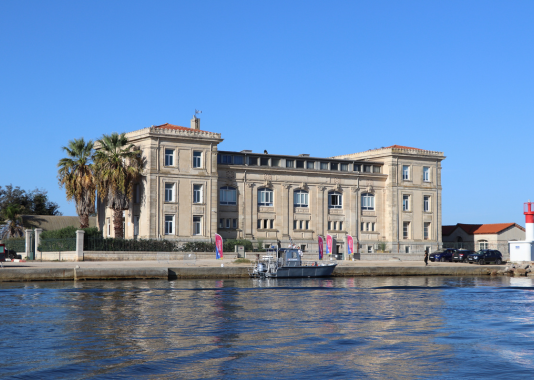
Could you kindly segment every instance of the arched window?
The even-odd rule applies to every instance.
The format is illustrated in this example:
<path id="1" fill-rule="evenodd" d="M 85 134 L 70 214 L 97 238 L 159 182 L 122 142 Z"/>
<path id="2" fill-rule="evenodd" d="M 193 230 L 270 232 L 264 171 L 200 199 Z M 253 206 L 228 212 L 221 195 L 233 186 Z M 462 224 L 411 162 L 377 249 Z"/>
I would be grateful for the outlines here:
<path id="1" fill-rule="evenodd" d="M 273 206 L 273 190 L 271 189 L 265 188 L 262 188 L 258 189 L 258 205 L 261 206 Z"/>
<path id="2" fill-rule="evenodd" d="M 364 210 L 374 210 L 375 208 L 374 199 L 374 195 L 370 193 L 363 193 L 361 196 L 361 209 Z"/>
<path id="3" fill-rule="evenodd" d="M 303 190 L 295 190 L 294 193 L 294 207 L 308 207 L 308 192 Z"/>
<path id="4" fill-rule="evenodd" d="M 237 192 L 235 188 L 227 186 L 224 186 L 220 188 L 220 205 L 236 205 L 236 198 Z"/>
<path id="5" fill-rule="evenodd" d="M 486 240 L 479 240 L 479 250 L 488 249 L 488 241 Z"/>
<path id="6" fill-rule="evenodd" d="M 330 191 L 328 194 L 328 207 L 331 208 L 342 208 L 342 195 L 340 192 L 334 191 Z"/>

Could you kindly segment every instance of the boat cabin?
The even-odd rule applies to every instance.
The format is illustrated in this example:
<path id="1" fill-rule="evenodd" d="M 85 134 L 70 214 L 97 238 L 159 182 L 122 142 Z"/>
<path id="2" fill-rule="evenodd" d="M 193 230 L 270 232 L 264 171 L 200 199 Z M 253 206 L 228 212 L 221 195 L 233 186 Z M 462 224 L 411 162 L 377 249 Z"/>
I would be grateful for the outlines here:
<path id="1" fill-rule="evenodd" d="M 281 259 L 282 265 L 283 266 L 292 267 L 301 266 L 301 257 L 298 249 L 288 248 L 282 248 L 278 250 L 278 256 L 279 262 Z"/>

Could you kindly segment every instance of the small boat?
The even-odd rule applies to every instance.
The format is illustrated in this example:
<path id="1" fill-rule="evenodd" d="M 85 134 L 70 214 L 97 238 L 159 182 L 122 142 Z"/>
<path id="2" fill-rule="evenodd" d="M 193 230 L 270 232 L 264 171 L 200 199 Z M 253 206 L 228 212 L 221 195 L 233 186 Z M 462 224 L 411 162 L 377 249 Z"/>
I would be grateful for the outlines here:
<path id="1" fill-rule="evenodd" d="M 299 249 L 295 248 L 281 248 L 279 249 L 269 249 L 266 255 L 256 262 L 254 266 L 249 272 L 250 277 L 256 278 L 261 277 L 287 278 L 310 277 L 326 277 L 331 276 L 337 264 L 336 262 L 326 263 L 321 261 L 315 262 L 303 262 L 301 259 L 301 253 Z"/>

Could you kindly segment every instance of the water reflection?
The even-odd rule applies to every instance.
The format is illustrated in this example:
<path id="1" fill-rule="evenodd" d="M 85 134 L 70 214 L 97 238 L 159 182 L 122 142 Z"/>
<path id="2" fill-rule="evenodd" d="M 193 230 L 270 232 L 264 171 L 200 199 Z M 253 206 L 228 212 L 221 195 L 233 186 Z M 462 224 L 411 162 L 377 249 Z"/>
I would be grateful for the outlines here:
<path id="1" fill-rule="evenodd" d="M 533 281 L 527 278 L 487 277 L 386 277 L 380 278 L 193 280 L 8 284 L 0 285 L 5 321 L 0 347 L 7 356 L 0 365 L 0 375 L 39 378 L 119 378 L 144 377 L 167 378 L 294 378 L 341 377 L 400 378 L 500 376 L 511 371 L 530 373 L 534 359 L 531 341 L 534 333 L 533 312 Z M 489 364 L 479 369 L 481 361 Z"/>

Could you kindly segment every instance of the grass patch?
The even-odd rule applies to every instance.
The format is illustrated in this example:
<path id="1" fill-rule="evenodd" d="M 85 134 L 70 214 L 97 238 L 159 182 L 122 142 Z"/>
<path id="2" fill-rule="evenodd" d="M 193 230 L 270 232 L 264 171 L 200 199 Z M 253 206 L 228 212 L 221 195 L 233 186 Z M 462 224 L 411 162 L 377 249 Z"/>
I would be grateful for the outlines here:
<path id="1" fill-rule="evenodd" d="M 250 263 L 252 262 L 248 259 L 244 258 L 239 258 L 235 260 L 234 263 L 238 264 L 243 263 Z"/>

